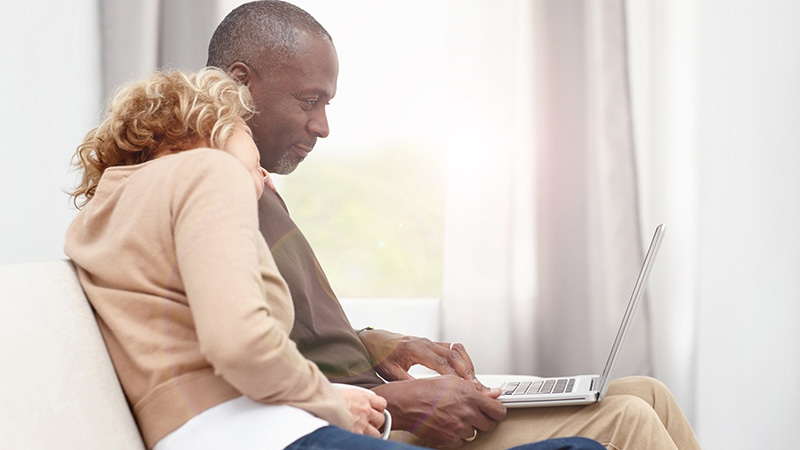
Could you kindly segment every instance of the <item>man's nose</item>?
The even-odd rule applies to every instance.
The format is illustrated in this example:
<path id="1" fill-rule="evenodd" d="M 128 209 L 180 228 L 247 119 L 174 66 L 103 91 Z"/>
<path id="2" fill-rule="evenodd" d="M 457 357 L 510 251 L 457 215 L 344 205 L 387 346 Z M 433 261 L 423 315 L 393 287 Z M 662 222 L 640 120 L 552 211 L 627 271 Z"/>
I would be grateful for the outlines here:
<path id="1" fill-rule="evenodd" d="M 316 137 L 322 138 L 326 138 L 330 132 L 326 112 L 322 109 L 310 119 L 307 125 L 307 131 L 312 135 Z"/>

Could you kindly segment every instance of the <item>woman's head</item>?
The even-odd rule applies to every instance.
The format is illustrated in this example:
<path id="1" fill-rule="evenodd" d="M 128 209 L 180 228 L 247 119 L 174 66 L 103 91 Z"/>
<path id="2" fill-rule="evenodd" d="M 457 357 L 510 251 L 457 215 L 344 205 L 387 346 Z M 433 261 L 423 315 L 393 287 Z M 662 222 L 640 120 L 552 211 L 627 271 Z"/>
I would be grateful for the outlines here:
<path id="1" fill-rule="evenodd" d="M 206 68 L 194 74 L 188 74 L 178 71 L 159 71 L 143 80 L 132 83 L 118 90 L 112 99 L 106 118 L 99 126 L 89 132 L 75 154 L 75 165 L 83 172 L 81 183 L 71 194 L 77 206 L 79 197 L 84 197 L 83 205 L 92 198 L 100 178 L 105 170 L 110 167 L 140 164 L 168 154 L 204 146 L 221 149 L 237 127 L 253 114 L 253 101 L 247 88 L 236 81 L 223 71 L 215 68 Z"/>

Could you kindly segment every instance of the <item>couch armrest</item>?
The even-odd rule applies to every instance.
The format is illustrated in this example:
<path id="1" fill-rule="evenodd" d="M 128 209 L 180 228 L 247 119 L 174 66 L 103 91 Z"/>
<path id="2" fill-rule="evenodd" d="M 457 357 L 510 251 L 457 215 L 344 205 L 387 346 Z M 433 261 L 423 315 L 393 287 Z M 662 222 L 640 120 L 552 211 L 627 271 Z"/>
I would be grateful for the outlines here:
<path id="1" fill-rule="evenodd" d="M 145 448 L 109 357 L 92 310 L 80 286 L 72 263 L 66 259 L 32 263 L 0 265 L 0 356 L 3 366 L 0 376 L 0 441 L 3 448 L 37 449 L 48 450 L 56 449 L 141 450 Z"/>

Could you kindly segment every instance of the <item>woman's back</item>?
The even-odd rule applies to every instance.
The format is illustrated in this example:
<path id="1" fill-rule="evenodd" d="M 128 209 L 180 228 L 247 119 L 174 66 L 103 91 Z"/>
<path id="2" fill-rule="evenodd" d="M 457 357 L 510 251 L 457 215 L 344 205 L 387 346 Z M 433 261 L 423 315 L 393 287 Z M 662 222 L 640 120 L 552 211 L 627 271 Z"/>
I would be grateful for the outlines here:
<path id="1" fill-rule="evenodd" d="M 293 315 L 289 294 L 258 230 L 254 190 L 242 165 L 228 153 L 212 149 L 196 149 L 162 157 L 140 165 L 107 168 L 91 201 L 82 209 L 67 234 L 65 252 L 76 263 L 81 282 L 95 310 L 114 364 L 146 441 L 152 444 L 198 412 L 244 394 L 269 403 L 299 404 L 335 419 L 338 411 L 345 412 L 337 395 L 310 398 L 294 395 L 287 397 L 289 387 L 305 376 L 310 388 L 307 393 L 331 390 L 314 366 L 287 347 Z"/>

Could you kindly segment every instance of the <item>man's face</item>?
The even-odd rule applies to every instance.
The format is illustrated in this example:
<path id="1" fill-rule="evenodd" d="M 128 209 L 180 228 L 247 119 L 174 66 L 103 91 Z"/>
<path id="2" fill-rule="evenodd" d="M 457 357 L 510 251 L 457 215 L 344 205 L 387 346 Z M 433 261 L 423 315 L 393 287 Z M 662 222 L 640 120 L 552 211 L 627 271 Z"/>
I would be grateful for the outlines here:
<path id="1" fill-rule="evenodd" d="M 338 58 L 333 44 L 314 35 L 306 35 L 301 39 L 299 57 L 285 65 L 273 75 L 263 68 L 269 67 L 269 61 L 257 61 L 256 75 L 247 82 L 254 100 L 257 112 L 248 122 L 261 155 L 262 164 L 271 173 L 290 174 L 314 147 L 317 139 L 328 137 L 329 131 L 325 108 L 336 92 L 338 73 Z"/>

